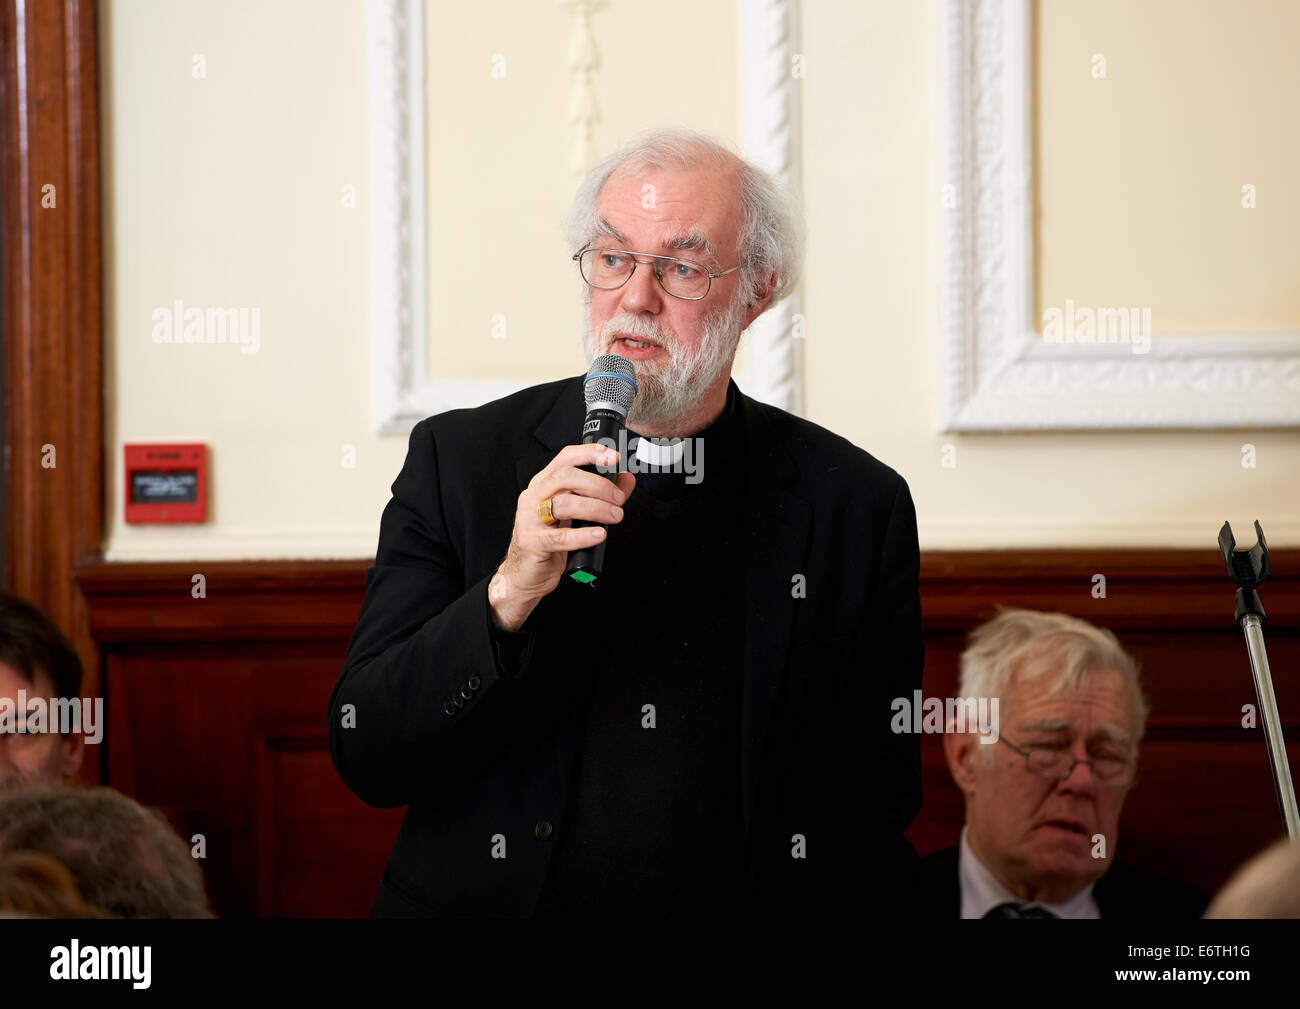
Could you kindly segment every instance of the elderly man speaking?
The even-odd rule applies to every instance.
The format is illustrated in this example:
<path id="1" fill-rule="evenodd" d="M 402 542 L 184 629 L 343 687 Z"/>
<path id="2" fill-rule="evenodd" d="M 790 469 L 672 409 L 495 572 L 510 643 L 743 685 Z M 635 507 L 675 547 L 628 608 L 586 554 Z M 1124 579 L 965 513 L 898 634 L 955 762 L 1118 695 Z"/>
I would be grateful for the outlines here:
<path id="1" fill-rule="evenodd" d="M 966 820 L 959 845 L 925 857 L 918 870 L 929 913 L 940 917 L 999 918 L 1198 917 L 1206 898 L 1191 889 L 1114 860 L 1121 809 L 1136 775 L 1138 750 L 1147 714 L 1136 664 L 1110 632 L 1064 614 L 1008 609 L 974 631 L 961 660 L 960 697 L 999 699 L 998 731 L 983 736 L 949 726 L 943 743 L 951 774 L 966 798 Z"/>
<path id="2" fill-rule="evenodd" d="M 743 394 L 729 375 L 741 332 L 797 284 L 801 230 L 789 198 L 765 173 L 698 133 L 659 130 L 634 141 L 593 170 L 577 194 L 570 220 L 574 277 L 586 298 L 586 359 L 613 353 L 632 363 L 638 392 L 626 421 L 630 450 L 661 460 L 690 438 L 703 471 L 630 472 L 616 450 L 582 442 L 584 375 L 538 385 L 475 409 L 436 414 L 416 425 L 381 521 L 377 558 L 328 714 L 332 758 L 344 782 L 371 806 L 408 806 L 372 909 L 373 916 L 658 916 L 774 914 L 806 923 L 834 911 L 888 912 L 907 900 L 916 854 L 901 835 L 921 803 L 917 738 L 890 733 L 891 700 L 920 688 L 923 656 L 915 511 L 900 475 L 842 437 Z M 594 587 L 564 577 L 568 553 L 604 541 L 602 576 Z M 617 461 L 616 483 L 591 470 Z"/>

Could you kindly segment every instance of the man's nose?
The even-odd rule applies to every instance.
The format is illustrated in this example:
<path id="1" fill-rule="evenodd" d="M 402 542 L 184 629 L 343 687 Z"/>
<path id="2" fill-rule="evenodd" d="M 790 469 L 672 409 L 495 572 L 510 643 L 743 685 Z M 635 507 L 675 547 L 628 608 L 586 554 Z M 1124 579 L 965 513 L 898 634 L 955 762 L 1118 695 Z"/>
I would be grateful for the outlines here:
<path id="1" fill-rule="evenodd" d="M 639 262 L 631 276 L 621 290 L 620 309 L 631 313 L 646 312 L 657 313 L 662 308 L 662 300 L 665 295 L 655 274 L 653 263 Z"/>
<path id="2" fill-rule="evenodd" d="M 1090 793 L 1095 790 L 1096 783 L 1091 764 L 1086 762 L 1090 759 L 1087 751 L 1080 746 L 1077 750 L 1072 751 L 1072 755 L 1077 761 L 1069 776 L 1060 783 L 1063 789 Z"/>

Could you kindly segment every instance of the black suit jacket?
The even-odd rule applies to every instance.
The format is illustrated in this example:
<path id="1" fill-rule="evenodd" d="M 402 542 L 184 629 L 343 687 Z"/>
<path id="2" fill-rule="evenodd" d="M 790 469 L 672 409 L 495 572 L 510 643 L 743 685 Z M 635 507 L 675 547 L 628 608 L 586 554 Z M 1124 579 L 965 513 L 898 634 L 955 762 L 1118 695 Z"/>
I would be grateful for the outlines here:
<path id="1" fill-rule="evenodd" d="M 376 564 L 367 570 L 364 603 L 328 708 L 330 747 L 335 768 L 351 790 L 372 807 L 408 806 L 371 913 L 376 916 L 528 916 L 534 910 L 566 812 L 582 729 L 581 673 L 588 650 L 598 664 L 611 654 L 581 621 L 581 587 L 566 580 L 532 611 L 522 666 L 511 677 L 500 674 L 491 638 L 487 584 L 508 550 L 519 494 L 564 445 L 579 443 L 585 411 L 579 376 L 526 389 L 483 406 L 440 413 L 416 424 L 381 522 Z M 891 700 L 920 688 L 923 662 L 915 511 L 907 485 L 897 473 L 837 434 L 733 390 L 745 455 L 745 485 L 731 517 L 744 536 L 746 601 L 741 770 L 746 864 L 753 911 L 820 913 L 860 899 L 901 900 L 914 879 L 915 851 L 901 835 L 921 806 L 919 740 L 890 732 Z M 792 858 L 795 834 L 803 835 L 806 858 Z M 796 592 L 796 575 L 804 575 L 804 596 Z"/>
<path id="2" fill-rule="evenodd" d="M 1093 895 L 1102 918 L 1138 920 L 1185 919 L 1199 918 L 1209 903 L 1207 896 L 1191 887 L 1153 874 L 1124 862 L 1114 861 L 1108 870 L 1094 885 Z M 919 860 L 917 873 L 923 911 L 925 917 L 961 918 L 961 897 L 959 867 L 959 846 L 954 846 L 929 854 Z"/>

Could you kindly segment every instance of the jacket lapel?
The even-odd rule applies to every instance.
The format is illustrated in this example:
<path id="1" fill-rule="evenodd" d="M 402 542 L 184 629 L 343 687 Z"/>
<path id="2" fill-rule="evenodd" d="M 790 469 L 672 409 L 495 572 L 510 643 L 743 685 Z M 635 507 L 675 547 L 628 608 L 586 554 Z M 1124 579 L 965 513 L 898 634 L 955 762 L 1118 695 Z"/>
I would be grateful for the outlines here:
<path id="1" fill-rule="evenodd" d="M 564 386 L 552 407 L 533 433 L 531 442 L 521 453 L 516 465 L 517 488 L 521 493 L 537 473 L 548 464 L 565 445 L 581 443 L 581 427 L 585 412 L 585 402 L 582 396 L 582 382 L 586 375 L 573 378 Z"/>
<path id="2" fill-rule="evenodd" d="M 799 471 L 780 434 L 771 423 L 770 408 L 741 393 L 737 405 L 744 423 L 745 487 L 742 552 L 744 556 L 745 600 L 744 687 L 742 722 L 742 778 L 745 832 L 748 838 L 776 702 L 787 666 L 795 609 L 799 602 L 792 594 L 794 575 L 807 575 L 806 554 L 812 511 L 810 504 L 787 489 Z"/>

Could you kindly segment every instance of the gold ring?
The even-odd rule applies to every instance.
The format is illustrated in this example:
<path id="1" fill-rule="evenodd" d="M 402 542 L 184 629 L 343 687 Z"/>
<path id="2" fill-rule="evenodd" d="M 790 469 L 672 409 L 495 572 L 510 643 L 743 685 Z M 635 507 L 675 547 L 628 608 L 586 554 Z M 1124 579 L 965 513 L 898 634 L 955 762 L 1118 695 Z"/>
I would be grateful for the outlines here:
<path id="1" fill-rule="evenodd" d="M 537 513 L 540 520 L 548 526 L 556 525 L 558 520 L 554 516 L 552 510 L 553 497 L 548 497 L 540 502 L 537 508 Z"/>

